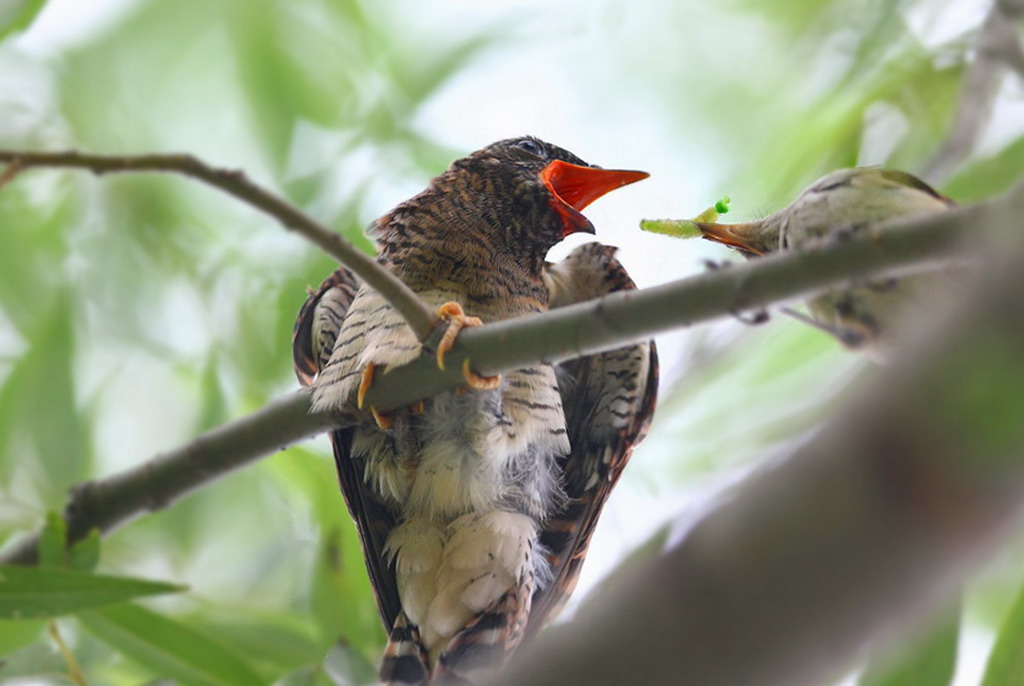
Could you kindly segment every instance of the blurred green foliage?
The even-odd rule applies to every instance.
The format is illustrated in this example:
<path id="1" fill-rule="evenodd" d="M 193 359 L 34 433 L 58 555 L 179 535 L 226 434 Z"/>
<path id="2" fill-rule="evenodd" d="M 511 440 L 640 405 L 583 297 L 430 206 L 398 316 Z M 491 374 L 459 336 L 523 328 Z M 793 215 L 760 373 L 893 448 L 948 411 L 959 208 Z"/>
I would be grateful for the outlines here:
<path id="1" fill-rule="evenodd" d="M 933 627 L 929 628 L 924 636 L 915 637 L 905 646 L 898 646 L 895 655 L 885 654 L 885 650 L 879 650 L 880 656 L 859 679 L 859 686 L 945 686 L 951 683 L 955 672 L 960 624 L 960 607 L 958 603 L 954 609 L 938 619 Z"/>
<path id="2" fill-rule="evenodd" d="M 499 8 L 465 23 L 426 23 L 427 11 L 397 0 L 224 0 L 176 3 L 127 0 L 92 32 L 44 51 L 29 49 L 21 39 L 47 3 L 30 0 L 0 15 L 0 147 L 129 153 L 189 151 L 216 165 L 240 168 L 369 250 L 361 228 L 384 208 L 414 191 L 463 151 L 448 148 L 446 132 L 424 126 L 424 113 L 464 78 L 523 60 L 550 61 L 548 50 L 577 41 L 594 46 L 587 58 L 558 65 L 568 77 L 560 93 L 530 92 L 554 112 L 577 98 L 598 131 L 660 126 L 660 156 L 687 159 L 694 152 L 709 200 L 729 192 L 739 221 L 781 207 L 806 183 L 835 167 L 878 162 L 915 172 L 940 146 L 948 131 L 976 22 L 935 40 L 920 30 L 940 11 L 924 0 L 733 0 L 722 3 L 529 3 L 520 11 Z M 37 529 L 74 483 L 117 471 L 257 407 L 291 388 L 289 332 L 306 290 L 334 268 L 333 262 L 253 211 L 186 179 L 163 177 L 111 177 L 41 171 L 22 175 L 0 191 L 0 542 Z M 104 542 L 100 572 L 186 583 L 191 591 L 153 604 L 127 604 L 89 611 L 61 625 L 84 671 L 98 683 L 139 684 L 170 676 L 183 684 L 347 684 L 365 681 L 384 641 L 352 525 L 342 504 L 325 440 L 286 451 L 203 489 L 170 509 L 137 519 Z M 793 444 L 837 406 L 866 365 L 817 332 L 776 316 L 765 327 L 723 326 L 690 331 L 664 363 L 665 387 L 655 429 L 620 488 L 627 494 L 668 498 Z M 964 165 L 943 189 L 961 202 L 977 200 L 1008 188 L 1024 170 L 1024 132 Z M 0 621 L 0 679 L 28 674 L 57 684 L 66 668 L 48 647 L 41 621 Z M 1021 578 L 1010 557 L 974 592 L 986 610 L 973 613 L 982 626 L 997 627 Z M 924 648 L 908 664 L 948 664 L 949 631 Z M 617 120 L 628 97 L 647 120 Z M 516 134 L 519 90 L 504 105 Z M 1019 632 L 1019 602 L 1005 630 Z"/>

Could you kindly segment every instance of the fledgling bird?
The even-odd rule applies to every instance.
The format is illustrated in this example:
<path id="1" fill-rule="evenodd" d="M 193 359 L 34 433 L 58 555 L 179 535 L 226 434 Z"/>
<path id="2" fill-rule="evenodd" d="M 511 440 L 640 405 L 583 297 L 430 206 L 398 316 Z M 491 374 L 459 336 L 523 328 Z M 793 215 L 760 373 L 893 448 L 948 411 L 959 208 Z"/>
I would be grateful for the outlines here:
<path id="1" fill-rule="evenodd" d="M 697 223 L 705 238 L 733 247 L 749 258 L 802 247 L 815 240 L 861 230 L 865 227 L 899 217 L 920 216 L 947 210 L 956 204 L 915 176 L 904 172 L 874 167 L 839 169 L 826 175 L 801 192 L 794 202 L 759 221 L 739 224 Z M 896 279 L 884 279 L 827 292 L 806 301 L 812 324 L 833 334 L 848 347 L 865 351 L 883 361 L 907 327 L 905 320 L 913 315 L 936 310 L 952 293 L 955 282 L 946 270 L 937 270 Z"/>
<path id="2" fill-rule="evenodd" d="M 379 676 L 387 684 L 465 683 L 502 664 L 525 637 L 539 629 L 556 614 L 575 585 L 598 515 L 636 444 L 644 437 L 654 407 L 658 366 L 653 341 L 556 365 L 538 364 L 487 379 L 464 367 L 469 392 L 446 392 L 388 415 L 364 413 L 360 424 L 331 433 L 341 488 L 360 534 L 366 564 L 389 641 Z M 580 211 L 603 193 L 646 177 L 646 173 L 594 168 L 567 151 L 532 137 L 502 140 L 455 162 L 422 192 L 372 224 L 380 263 L 393 271 L 452 324 L 449 333 L 466 326 L 540 312 L 635 287 L 610 246 L 585 244 L 556 265 L 544 261 L 548 250 L 570 233 L 595 230 Z M 361 285 L 346 269 L 338 269 L 310 296 L 297 318 L 293 348 L 296 372 L 303 385 L 312 385 L 314 409 L 338 412 L 362 397 L 376 374 L 419 357 L 423 348 L 399 314 L 373 290 Z"/>

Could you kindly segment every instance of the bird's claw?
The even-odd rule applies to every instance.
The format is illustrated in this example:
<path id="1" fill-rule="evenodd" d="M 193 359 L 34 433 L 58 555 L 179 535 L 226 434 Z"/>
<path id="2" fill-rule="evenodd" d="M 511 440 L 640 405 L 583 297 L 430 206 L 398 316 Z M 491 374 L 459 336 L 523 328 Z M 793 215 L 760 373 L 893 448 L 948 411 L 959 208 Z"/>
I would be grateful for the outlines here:
<path id="1" fill-rule="evenodd" d="M 701 260 L 701 263 L 707 271 L 715 271 L 728 268 L 733 264 L 727 260 L 715 260 L 706 258 Z"/>
<path id="2" fill-rule="evenodd" d="M 363 409 L 365 396 L 372 383 L 377 365 L 372 362 L 368 362 L 362 373 L 357 393 L 357 409 Z"/>
<path id="3" fill-rule="evenodd" d="M 747 325 L 752 326 L 763 324 L 769 320 L 770 316 L 767 310 L 760 308 L 747 312 L 735 310 L 731 312 L 736 319 L 740 322 Z"/>
<path id="4" fill-rule="evenodd" d="M 500 385 L 501 379 L 501 375 L 487 376 L 481 375 L 473 371 L 470 367 L 470 361 L 467 357 L 463 362 L 462 369 L 463 376 L 466 381 L 468 386 L 477 390 L 491 390 L 496 389 Z"/>
<path id="5" fill-rule="evenodd" d="M 480 318 L 466 315 L 458 302 L 447 302 L 438 309 L 438 316 L 448 322 L 448 327 L 444 333 L 438 345 L 437 352 L 437 362 L 439 369 L 445 370 L 444 356 L 453 347 L 459 333 L 466 327 L 480 326 L 484 323 Z M 468 386 L 478 390 L 490 390 L 498 387 L 501 379 L 500 375 L 490 376 L 484 376 L 472 371 L 468 358 L 463 361 L 462 372 Z"/>
<path id="6" fill-rule="evenodd" d="M 856 350 L 868 344 L 872 337 L 865 331 L 859 331 L 849 327 L 840 325 L 831 325 L 817 320 L 799 311 L 785 306 L 780 311 L 804 324 L 833 336 L 848 348 Z"/>
<path id="7" fill-rule="evenodd" d="M 372 384 L 377 365 L 371 362 L 367 364 L 362 373 L 357 394 L 357 408 L 362 409 L 364 405 L 364 401 L 366 393 Z M 387 413 L 381 412 L 371 405 L 369 409 L 376 423 L 381 430 L 389 430 L 393 424 L 393 417 L 391 413 Z"/>

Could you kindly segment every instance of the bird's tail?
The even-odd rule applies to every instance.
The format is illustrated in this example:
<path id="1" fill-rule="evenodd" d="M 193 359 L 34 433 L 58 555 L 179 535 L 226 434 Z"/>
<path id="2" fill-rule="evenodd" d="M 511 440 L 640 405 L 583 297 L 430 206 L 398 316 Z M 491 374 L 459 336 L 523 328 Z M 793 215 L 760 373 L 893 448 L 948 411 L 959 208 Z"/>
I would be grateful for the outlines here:
<path id="1" fill-rule="evenodd" d="M 380 667 L 379 677 L 383 686 L 423 686 L 429 683 L 428 655 L 422 643 L 418 628 L 409 622 L 404 612 L 400 612 L 391 631 L 386 649 Z"/>
<path id="2" fill-rule="evenodd" d="M 500 668 L 524 638 L 531 602 L 533 587 L 531 574 L 506 592 L 462 629 L 451 639 L 431 669 L 429 654 L 422 642 L 419 628 L 408 620 L 404 612 L 399 613 L 392 630 L 382 661 L 379 676 L 383 686 L 471 686 Z"/>
<path id="3" fill-rule="evenodd" d="M 434 666 L 431 684 L 450 686 L 478 683 L 488 675 L 500 668 L 522 640 L 528 618 L 533 587 L 532 583 L 520 583 L 508 591 L 452 638 Z"/>

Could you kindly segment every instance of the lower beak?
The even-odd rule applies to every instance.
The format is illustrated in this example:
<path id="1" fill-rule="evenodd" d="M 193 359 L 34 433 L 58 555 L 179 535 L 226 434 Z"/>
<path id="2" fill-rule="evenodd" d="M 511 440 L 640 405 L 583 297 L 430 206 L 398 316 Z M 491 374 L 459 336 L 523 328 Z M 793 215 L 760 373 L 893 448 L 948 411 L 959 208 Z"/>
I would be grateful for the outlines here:
<path id="1" fill-rule="evenodd" d="M 758 222 L 728 224 L 696 222 L 705 239 L 721 243 L 734 248 L 751 256 L 762 256 L 769 251 L 764 244 L 764 222 Z"/>
<path id="2" fill-rule="evenodd" d="M 562 216 L 565 226 L 564 236 L 578 231 L 595 232 L 592 225 L 580 212 L 598 198 L 613 190 L 648 177 L 648 172 L 625 170 L 610 170 L 574 164 L 555 159 L 540 172 L 541 178 L 555 198 L 555 208 Z"/>

